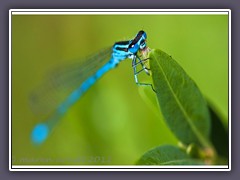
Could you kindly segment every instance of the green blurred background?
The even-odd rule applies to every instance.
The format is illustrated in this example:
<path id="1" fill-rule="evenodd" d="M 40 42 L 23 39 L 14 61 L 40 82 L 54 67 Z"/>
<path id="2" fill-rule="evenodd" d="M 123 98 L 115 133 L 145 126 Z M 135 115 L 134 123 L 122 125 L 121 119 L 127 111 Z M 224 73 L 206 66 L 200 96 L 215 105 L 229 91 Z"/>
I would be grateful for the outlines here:
<path id="1" fill-rule="evenodd" d="M 139 93 L 139 88 L 135 84 L 130 60 L 124 61 L 115 69 L 108 73 L 95 84 L 68 112 L 54 130 L 45 143 L 40 146 L 34 146 L 30 140 L 31 130 L 39 120 L 30 110 L 28 102 L 28 96 L 31 91 L 42 82 L 43 78 L 49 70 L 58 65 L 69 60 L 83 57 L 111 45 L 116 41 L 132 39 L 141 28 L 148 33 L 148 47 L 156 49 L 161 49 L 173 57 L 185 70 L 188 74 L 197 84 L 202 92 L 216 107 L 224 120 L 224 124 L 227 128 L 228 104 L 228 15 L 222 15 L 12 15 L 12 159 L 12 164 L 17 165 L 22 164 L 26 165 L 37 164 L 73 164 L 84 165 L 88 164 L 129 165 L 133 164 L 148 150 L 156 146 L 164 144 L 177 144 L 177 141 L 167 127 L 159 114 L 154 113 Z"/>

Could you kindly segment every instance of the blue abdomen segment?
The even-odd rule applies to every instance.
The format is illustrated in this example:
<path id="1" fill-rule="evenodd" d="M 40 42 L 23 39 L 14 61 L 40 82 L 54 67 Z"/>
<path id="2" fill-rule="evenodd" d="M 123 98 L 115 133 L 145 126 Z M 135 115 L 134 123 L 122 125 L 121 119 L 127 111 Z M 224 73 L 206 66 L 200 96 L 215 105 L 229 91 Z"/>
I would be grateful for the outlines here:
<path id="1" fill-rule="evenodd" d="M 32 132 L 31 137 L 33 143 L 37 145 L 42 144 L 47 138 L 49 134 L 53 128 L 59 121 L 61 118 L 72 105 L 90 88 L 94 83 L 108 71 L 116 66 L 119 62 L 120 61 L 115 61 L 112 58 L 109 62 L 104 65 L 96 72 L 82 83 L 79 88 L 73 91 L 66 99 L 57 109 L 55 113 L 44 123 L 40 123 L 35 126 Z"/>
<path id="2" fill-rule="evenodd" d="M 101 68 L 93 75 L 83 82 L 81 86 L 70 94 L 66 101 L 59 106 L 57 110 L 58 113 L 63 114 L 67 111 L 69 107 L 77 101 L 83 94 L 84 93 L 98 80 L 101 76 L 111 69 L 115 67 L 115 64 L 111 60 L 107 63 Z"/>
<path id="3" fill-rule="evenodd" d="M 31 136 L 32 141 L 36 144 L 37 144 L 37 145 L 42 143 L 47 137 L 49 133 L 49 129 L 48 125 L 44 123 L 39 123 L 41 124 L 37 124 L 33 130 Z"/>

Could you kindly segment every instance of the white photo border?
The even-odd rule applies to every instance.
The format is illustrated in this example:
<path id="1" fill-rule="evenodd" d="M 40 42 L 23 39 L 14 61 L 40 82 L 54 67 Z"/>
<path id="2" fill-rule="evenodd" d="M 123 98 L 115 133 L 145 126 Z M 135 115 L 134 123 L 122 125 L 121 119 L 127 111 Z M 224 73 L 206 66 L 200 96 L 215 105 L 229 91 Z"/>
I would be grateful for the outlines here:
<path id="1" fill-rule="evenodd" d="M 9 12 L 9 170 L 12 171 L 231 171 L 231 10 L 229 9 L 10 9 Z M 61 165 L 57 166 L 21 165 L 12 165 L 12 103 L 11 105 L 12 99 L 11 75 L 12 71 L 11 69 L 12 55 L 11 57 L 12 50 L 12 46 L 11 42 L 12 38 L 11 33 L 11 20 L 13 15 L 64 15 L 83 15 L 81 14 L 89 15 L 163 15 L 161 14 L 168 15 L 228 15 L 228 113 L 229 147 L 229 161 L 228 165 L 214 165 L 210 166 L 206 165 L 176 166 L 129 166 L 128 165 L 118 166 L 113 165 L 111 166 L 100 165 L 96 166 L 89 166 Z"/>

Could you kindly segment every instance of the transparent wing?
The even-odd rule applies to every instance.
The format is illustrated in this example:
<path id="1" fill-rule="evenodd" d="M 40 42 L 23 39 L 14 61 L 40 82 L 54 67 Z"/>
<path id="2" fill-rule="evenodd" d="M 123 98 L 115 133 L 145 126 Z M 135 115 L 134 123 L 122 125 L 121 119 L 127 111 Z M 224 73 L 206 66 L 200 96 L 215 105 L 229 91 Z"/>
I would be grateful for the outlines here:
<path id="1" fill-rule="evenodd" d="M 110 60 L 113 48 L 109 47 L 98 52 L 88 57 L 84 60 L 74 61 L 67 64 L 63 64 L 55 69 L 51 72 L 49 74 L 44 82 L 30 94 L 29 100 L 30 102 L 30 106 L 33 112 L 41 118 L 43 118 L 47 116 L 56 110 L 59 105 L 76 89 L 89 77 L 95 74 L 97 70 L 103 66 L 106 62 Z"/>

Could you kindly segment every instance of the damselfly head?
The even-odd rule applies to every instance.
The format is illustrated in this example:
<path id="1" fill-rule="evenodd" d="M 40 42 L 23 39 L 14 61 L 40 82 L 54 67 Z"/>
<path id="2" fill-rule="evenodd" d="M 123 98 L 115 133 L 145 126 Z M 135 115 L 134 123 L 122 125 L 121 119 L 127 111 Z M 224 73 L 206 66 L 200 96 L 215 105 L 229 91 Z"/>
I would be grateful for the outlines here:
<path id="1" fill-rule="evenodd" d="M 143 50 L 147 47 L 146 42 L 147 37 L 146 33 L 142 30 L 140 31 L 139 31 L 135 38 L 132 40 L 128 47 L 128 49 L 131 53 L 136 54 L 139 50 Z"/>

